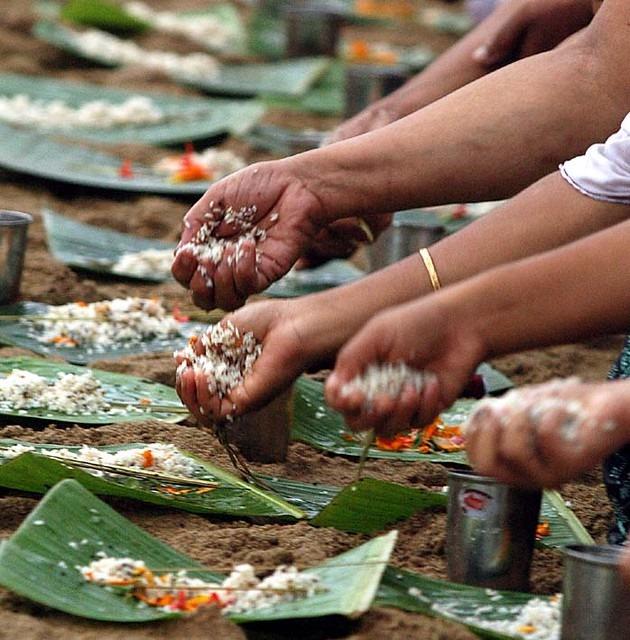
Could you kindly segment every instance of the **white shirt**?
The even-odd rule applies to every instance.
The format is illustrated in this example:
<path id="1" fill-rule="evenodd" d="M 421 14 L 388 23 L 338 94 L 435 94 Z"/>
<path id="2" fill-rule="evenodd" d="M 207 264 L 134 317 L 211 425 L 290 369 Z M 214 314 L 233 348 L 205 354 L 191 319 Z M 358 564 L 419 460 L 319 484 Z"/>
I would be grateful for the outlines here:
<path id="1" fill-rule="evenodd" d="M 606 142 L 592 145 L 584 154 L 560 165 L 560 173 L 571 185 L 582 193 L 594 199 L 623 204 L 630 204 L 630 114 L 628 114 L 622 123 L 619 131 L 611 136 Z"/>

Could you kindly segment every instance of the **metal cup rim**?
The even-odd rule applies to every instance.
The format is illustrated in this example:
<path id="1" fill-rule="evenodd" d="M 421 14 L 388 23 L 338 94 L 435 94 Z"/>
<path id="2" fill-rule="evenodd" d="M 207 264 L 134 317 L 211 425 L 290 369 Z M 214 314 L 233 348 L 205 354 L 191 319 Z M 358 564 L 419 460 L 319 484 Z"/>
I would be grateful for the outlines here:
<path id="1" fill-rule="evenodd" d="M 13 210 L 0 210 L 0 227 L 15 226 L 22 226 L 30 224 L 33 222 L 33 218 L 30 214 Z M 4 214 L 9 214 L 12 218 L 3 218 Z"/>
<path id="2" fill-rule="evenodd" d="M 574 544 L 563 547 L 563 552 L 566 557 L 586 563 L 600 566 L 615 567 L 618 565 L 620 555 L 622 547 L 615 545 L 594 545 Z"/>
<path id="3" fill-rule="evenodd" d="M 476 483 L 483 484 L 501 485 L 503 484 L 496 479 L 488 476 L 481 475 L 470 469 L 459 469 L 457 470 L 449 470 L 447 474 L 449 479 L 452 478 L 463 479 L 473 481 Z"/>

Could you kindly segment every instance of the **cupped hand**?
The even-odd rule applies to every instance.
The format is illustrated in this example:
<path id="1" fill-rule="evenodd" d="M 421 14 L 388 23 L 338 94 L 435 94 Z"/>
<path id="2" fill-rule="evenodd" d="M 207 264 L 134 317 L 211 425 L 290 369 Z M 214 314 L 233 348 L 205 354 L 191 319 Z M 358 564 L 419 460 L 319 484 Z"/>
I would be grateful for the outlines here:
<path id="1" fill-rule="evenodd" d="M 201 424 L 209 424 L 224 419 L 229 415 L 238 416 L 262 407 L 291 385 L 294 380 L 318 360 L 326 355 L 311 347 L 315 342 L 305 326 L 305 314 L 311 315 L 305 307 L 303 312 L 296 307 L 303 303 L 291 300 L 271 300 L 249 304 L 236 312 L 225 317 L 223 321 L 231 321 L 242 333 L 251 332 L 263 346 L 261 354 L 239 387 L 232 390 L 228 397 L 222 399 L 210 395 L 208 381 L 204 374 L 189 367 L 178 373 L 176 388 L 181 399 Z M 196 342 L 202 352 L 201 341 Z"/>
<path id="2" fill-rule="evenodd" d="M 485 22 L 492 27 L 485 42 L 475 50 L 473 56 L 476 62 L 490 68 L 507 64 L 513 61 L 550 50 L 562 42 L 574 33 L 587 26 L 593 17 L 592 0 L 511 0 L 500 5 Z"/>
<path id="3" fill-rule="evenodd" d="M 630 425 L 624 426 L 616 420 L 621 412 L 624 395 L 618 387 L 629 383 L 623 382 L 585 384 L 576 379 L 567 379 L 515 390 L 501 398 L 484 401 L 469 419 L 465 427 L 466 446 L 471 463 L 479 473 L 491 476 L 510 484 L 527 487 L 556 487 L 588 470 L 627 442 Z"/>
<path id="4" fill-rule="evenodd" d="M 354 431 L 373 429 L 379 436 L 390 437 L 413 426 L 421 426 L 429 423 L 443 410 L 454 402 L 465 387 L 476 367 L 483 358 L 485 350 L 481 339 L 468 329 L 460 316 L 449 311 L 448 306 L 440 302 L 437 295 L 424 300 L 404 305 L 379 314 L 366 324 L 340 352 L 334 370 L 326 383 L 326 399 L 331 406 L 344 414 L 347 423 Z M 432 374 L 420 392 L 407 386 L 398 399 L 379 394 L 371 404 L 360 392 L 347 393 L 347 384 L 366 370 L 369 365 L 401 362 L 416 370 Z"/>
<path id="5" fill-rule="evenodd" d="M 322 225 L 323 210 L 319 200 L 293 168 L 292 162 L 288 159 L 278 161 L 255 164 L 227 177 L 210 187 L 206 194 L 189 210 L 184 219 L 184 228 L 172 270 L 177 281 L 192 291 L 194 303 L 205 309 L 220 308 L 230 310 L 242 305 L 248 296 L 262 291 L 289 271 L 316 236 Z M 195 257 L 185 245 L 195 240 L 196 235 L 209 217 L 216 221 L 222 214 L 210 214 L 212 208 L 223 210 L 228 207 L 236 210 L 253 205 L 257 208 L 252 219 L 257 229 L 265 231 L 264 238 L 245 240 L 236 252 L 236 244 L 243 234 L 234 224 L 222 223 L 213 231 L 213 237 L 229 241 L 221 259 L 216 263 L 208 259 Z"/>

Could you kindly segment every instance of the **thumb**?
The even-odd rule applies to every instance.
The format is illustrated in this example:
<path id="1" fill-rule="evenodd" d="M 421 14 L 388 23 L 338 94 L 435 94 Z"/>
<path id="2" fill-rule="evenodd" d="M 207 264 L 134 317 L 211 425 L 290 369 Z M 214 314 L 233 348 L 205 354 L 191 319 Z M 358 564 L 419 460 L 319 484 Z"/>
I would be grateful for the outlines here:
<path id="1" fill-rule="evenodd" d="M 527 26 L 527 22 L 525 16 L 520 12 L 509 16 L 501 21 L 491 30 L 482 44 L 474 50 L 472 57 L 474 61 L 485 67 L 494 67 L 508 62 L 513 56 L 518 47 L 521 38 Z"/>

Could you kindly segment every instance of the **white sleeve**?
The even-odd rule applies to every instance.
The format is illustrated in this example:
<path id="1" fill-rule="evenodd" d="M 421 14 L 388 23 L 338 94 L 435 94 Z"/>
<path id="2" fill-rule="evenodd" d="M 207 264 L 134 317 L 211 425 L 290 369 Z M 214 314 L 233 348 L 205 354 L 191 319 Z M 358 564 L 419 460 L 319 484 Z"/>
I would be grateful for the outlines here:
<path id="1" fill-rule="evenodd" d="M 630 113 L 622 122 L 620 130 L 609 138 L 605 143 L 595 144 L 588 149 L 585 154 L 572 159 L 559 166 L 561 174 L 571 185 L 582 193 L 594 199 L 623 204 L 630 204 Z"/>

